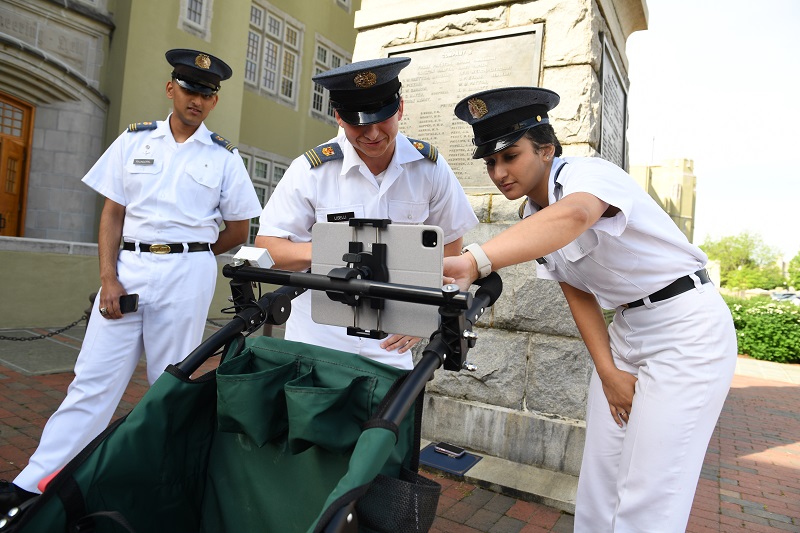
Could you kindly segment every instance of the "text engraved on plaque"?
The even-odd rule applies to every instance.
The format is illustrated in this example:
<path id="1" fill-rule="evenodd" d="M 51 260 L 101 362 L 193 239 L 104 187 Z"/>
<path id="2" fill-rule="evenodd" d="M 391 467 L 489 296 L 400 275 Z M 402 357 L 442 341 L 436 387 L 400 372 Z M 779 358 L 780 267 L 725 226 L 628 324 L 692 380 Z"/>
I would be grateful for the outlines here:
<path id="1" fill-rule="evenodd" d="M 505 86 L 538 84 L 541 52 L 541 32 L 540 25 L 513 32 L 497 32 L 477 34 L 473 38 L 433 41 L 430 46 L 396 47 L 389 50 L 389 55 L 410 57 L 412 61 L 401 73 L 402 93 L 405 103 L 400 129 L 409 136 L 428 141 L 435 145 L 446 159 L 464 187 L 493 187 L 487 176 L 483 161 L 473 160 L 472 128 L 454 115 L 454 107 L 463 98 L 476 92 Z"/>
<path id="2" fill-rule="evenodd" d="M 600 155 L 605 159 L 616 164 L 624 170 L 627 166 L 626 157 L 627 95 L 621 78 L 607 47 L 604 47 L 602 74 L 602 118 Z"/>

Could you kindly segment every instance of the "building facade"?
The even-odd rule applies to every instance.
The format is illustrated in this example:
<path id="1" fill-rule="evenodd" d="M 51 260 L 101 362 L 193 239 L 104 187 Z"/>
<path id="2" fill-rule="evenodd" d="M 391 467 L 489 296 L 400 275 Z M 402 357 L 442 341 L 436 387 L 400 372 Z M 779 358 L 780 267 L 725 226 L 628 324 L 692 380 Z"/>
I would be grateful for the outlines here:
<path id="1" fill-rule="evenodd" d="M 222 58 L 233 68 L 234 76 L 222 84 L 219 103 L 207 122 L 209 128 L 237 144 L 263 203 L 294 157 L 337 134 L 326 92 L 310 80 L 317 72 L 350 62 L 356 34 L 352 23 L 361 0 L 317 0 L 306 2 L 287 0 L 183 0 L 164 2 L 158 0 L 3 0 L 0 7 L 0 235 L 75 242 L 95 242 L 101 202 L 97 194 L 79 181 L 104 150 L 132 122 L 165 119 L 171 107 L 163 91 L 171 70 L 163 55 L 170 48 L 197 48 Z"/>
<path id="2" fill-rule="evenodd" d="M 636 180 L 659 204 L 670 216 L 675 223 L 686 236 L 693 243 L 696 195 L 696 179 L 693 168 L 694 164 L 692 160 L 684 159 L 671 159 L 664 162 L 660 165 L 651 165 L 645 166 L 637 165 L 631 166 L 630 173 Z"/>

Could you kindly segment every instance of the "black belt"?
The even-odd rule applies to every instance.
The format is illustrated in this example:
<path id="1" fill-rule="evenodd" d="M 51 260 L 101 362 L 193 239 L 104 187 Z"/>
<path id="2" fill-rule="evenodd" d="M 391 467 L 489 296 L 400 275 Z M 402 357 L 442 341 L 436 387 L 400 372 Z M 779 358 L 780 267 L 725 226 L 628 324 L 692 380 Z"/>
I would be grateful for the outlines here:
<path id="1" fill-rule="evenodd" d="M 688 274 L 660 290 L 655 292 L 649 296 L 650 301 L 654 303 L 668 299 L 688 291 L 695 288 L 695 282 Z M 711 281 L 705 268 L 695 272 L 702 284 L 708 283 Z M 621 306 L 625 308 L 633 308 L 641 306 L 645 304 L 644 299 L 640 299 Z"/>
<path id="2" fill-rule="evenodd" d="M 144 252 L 148 252 L 156 254 L 160 254 L 183 253 L 184 249 L 183 243 L 153 244 L 139 243 L 139 251 Z M 188 252 L 210 251 L 210 244 L 206 243 L 188 243 Z M 136 251 L 136 244 L 132 242 L 124 242 L 122 248 L 123 250 L 132 251 Z"/>

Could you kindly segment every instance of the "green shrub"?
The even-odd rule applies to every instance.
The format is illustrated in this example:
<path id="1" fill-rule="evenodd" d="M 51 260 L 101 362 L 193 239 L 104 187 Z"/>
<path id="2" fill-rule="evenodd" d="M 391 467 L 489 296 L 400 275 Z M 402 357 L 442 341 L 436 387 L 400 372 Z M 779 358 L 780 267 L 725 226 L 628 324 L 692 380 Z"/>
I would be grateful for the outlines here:
<path id="1" fill-rule="evenodd" d="M 769 300 L 746 300 L 735 298 L 725 298 L 731 311 L 736 330 L 740 353 L 758 359 L 783 363 L 800 363 L 800 307 L 788 302 L 776 302 Z"/>

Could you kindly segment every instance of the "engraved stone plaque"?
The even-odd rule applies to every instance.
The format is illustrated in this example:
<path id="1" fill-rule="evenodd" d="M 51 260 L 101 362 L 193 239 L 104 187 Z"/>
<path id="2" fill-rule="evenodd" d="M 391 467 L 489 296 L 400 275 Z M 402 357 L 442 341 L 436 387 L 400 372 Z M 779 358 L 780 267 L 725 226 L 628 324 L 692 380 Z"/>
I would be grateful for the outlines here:
<path id="1" fill-rule="evenodd" d="M 445 158 L 465 188 L 487 188 L 496 190 L 489 179 L 483 160 L 473 160 L 472 128 L 453 114 L 454 107 L 463 98 L 479 91 L 508 86 L 537 86 L 540 75 L 542 25 L 533 25 L 513 29 L 481 33 L 469 36 L 441 39 L 413 45 L 388 48 L 388 55 L 409 57 L 413 60 L 400 74 L 404 103 L 404 113 L 400 125 L 401 131 L 410 137 L 427 141 L 433 144 Z"/>
<path id="2" fill-rule="evenodd" d="M 34 49 L 39 50 L 69 66 L 92 82 L 96 82 L 97 72 L 92 70 L 92 59 L 96 53 L 93 49 L 99 46 L 100 42 L 96 35 L 90 35 L 61 17 L 51 16 L 37 18 L 21 9 L 0 5 L 0 33 L 4 33 L 27 44 Z"/>
<path id="3" fill-rule="evenodd" d="M 627 125 L 627 94 L 621 77 L 607 45 L 604 44 L 604 48 L 602 68 L 602 111 L 600 156 L 615 164 L 627 171 L 626 131 Z"/>

